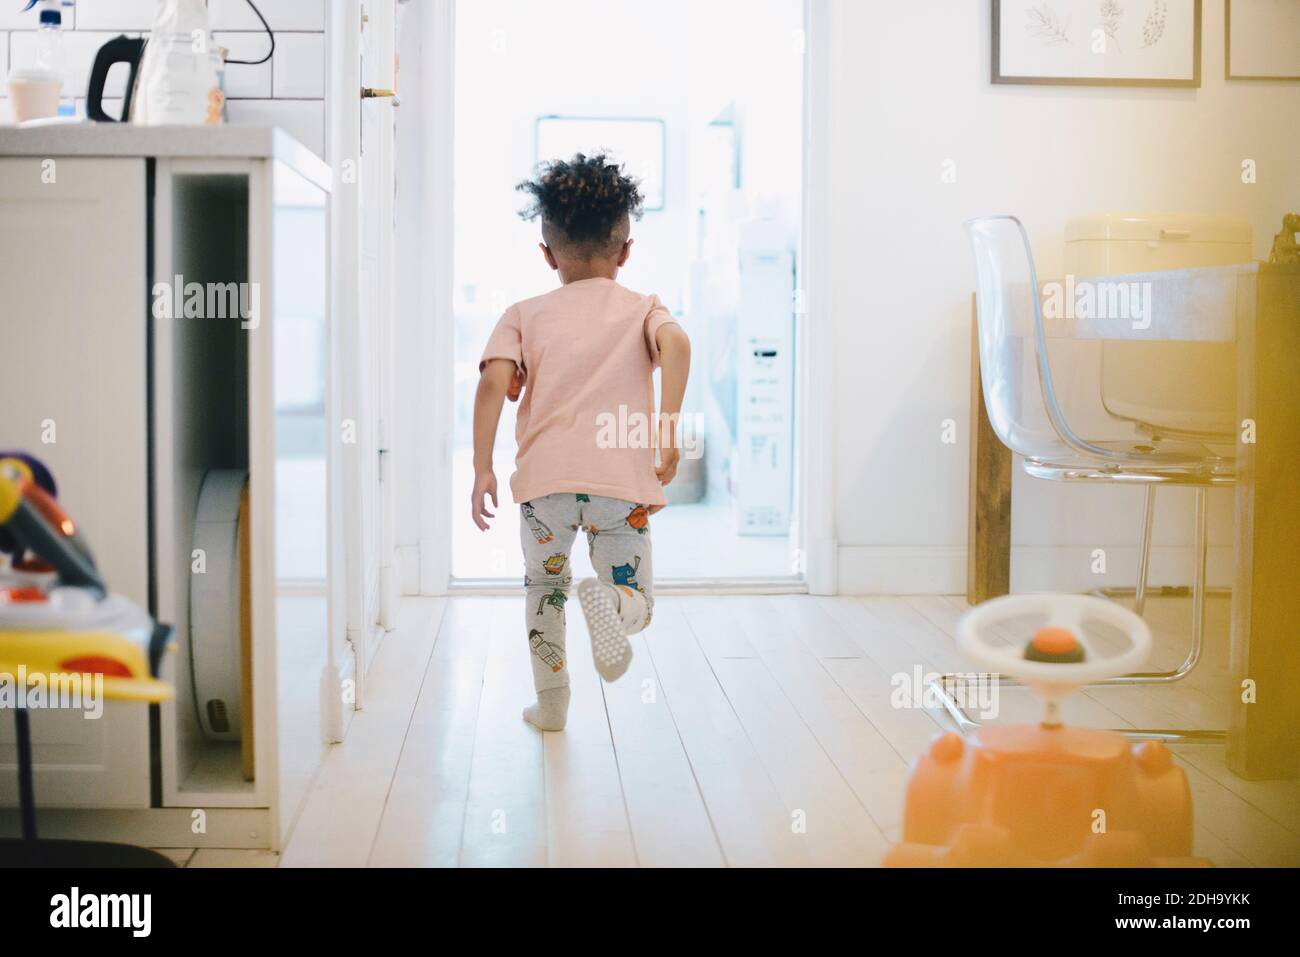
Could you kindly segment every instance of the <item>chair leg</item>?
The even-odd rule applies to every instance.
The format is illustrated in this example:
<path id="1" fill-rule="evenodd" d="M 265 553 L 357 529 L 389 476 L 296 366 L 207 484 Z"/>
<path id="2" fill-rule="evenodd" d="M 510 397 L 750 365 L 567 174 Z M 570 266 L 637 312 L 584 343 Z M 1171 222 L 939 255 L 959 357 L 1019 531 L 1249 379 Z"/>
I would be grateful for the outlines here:
<path id="1" fill-rule="evenodd" d="M 1141 617 L 1144 613 L 1148 580 L 1153 528 L 1154 509 L 1156 485 L 1153 483 L 1146 486 L 1144 497 L 1144 513 L 1140 549 L 1138 577 L 1134 598 L 1134 612 Z"/>
<path id="2" fill-rule="evenodd" d="M 1192 646 L 1198 658 L 1203 646 L 1206 607 L 1208 538 L 1208 488 L 1198 486 L 1195 490 L 1195 502 L 1194 559 L 1192 605 Z"/>
<path id="3" fill-rule="evenodd" d="M 1175 671 L 1130 674 L 1083 686 L 1096 687 L 1131 684 L 1170 683 L 1180 680 L 1196 667 L 1202 654 L 1204 638 L 1208 542 L 1208 488 L 1198 486 L 1195 490 L 1194 510 L 1195 515 L 1193 554 L 1192 621 L 1192 640 L 1185 661 Z M 1226 738 L 1226 732 L 1221 730 L 1159 729 L 1113 729 L 1132 740 L 1156 740 L 1173 743 L 1222 743 Z M 979 727 L 979 722 L 971 719 L 947 687 L 949 683 L 970 677 L 962 674 L 945 674 L 929 682 L 930 690 L 956 723 L 960 732 L 965 735 Z M 1143 535 L 1145 545 L 1149 536 L 1152 499 L 1148 488 L 1147 511 L 1148 518 Z M 1019 686 L 1019 682 L 998 674 L 996 678 L 998 686 Z M 1145 587 L 1145 571 L 1139 576 L 1139 587 Z"/>

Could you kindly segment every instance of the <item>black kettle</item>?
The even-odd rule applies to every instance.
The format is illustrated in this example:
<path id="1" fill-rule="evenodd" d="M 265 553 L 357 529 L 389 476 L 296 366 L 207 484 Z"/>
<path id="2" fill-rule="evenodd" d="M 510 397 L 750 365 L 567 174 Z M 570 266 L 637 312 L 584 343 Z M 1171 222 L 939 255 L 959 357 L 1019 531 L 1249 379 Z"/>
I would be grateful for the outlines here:
<path id="1" fill-rule="evenodd" d="M 145 38 L 134 38 L 120 35 L 104 43 L 97 52 L 90 74 L 86 98 L 86 114 L 89 119 L 102 122 L 129 122 L 136 85 L 138 72 L 146 42 Z M 129 64 L 129 74 L 120 117 L 111 117 L 103 110 L 103 93 L 106 79 L 111 66 L 124 62 Z"/>

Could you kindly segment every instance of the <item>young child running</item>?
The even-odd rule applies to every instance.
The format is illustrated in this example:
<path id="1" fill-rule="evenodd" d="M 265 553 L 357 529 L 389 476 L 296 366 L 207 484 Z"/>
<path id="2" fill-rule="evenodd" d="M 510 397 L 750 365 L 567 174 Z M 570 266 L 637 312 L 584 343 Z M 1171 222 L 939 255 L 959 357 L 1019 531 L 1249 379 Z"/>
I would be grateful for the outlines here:
<path id="1" fill-rule="evenodd" d="M 498 506 L 492 453 L 504 398 L 518 399 L 516 470 L 511 479 L 511 492 L 521 511 L 521 542 L 525 563 L 525 627 L 538 701 L 524 709 L 523 718 L 544 731 L 559 731 L 565 726 L 570 696 L 566 649 L 565 605 L 571 582 L 570 551 L 579 527 L 584 529 L 596 578 L 578 582 L 577 593 L 589 628 L 597 671 L 609 682 L 626 672 L 633 652 L 627 637 L 646 627 L 653 611 L 650 516 L 667 504 L 662 488 L 674 478 L 680 453 L 676 431 L 690 363 L 690 340 L 658 298 L 630 291 L 614 281 L 631 254 L 630 218 L 640 216 L 643 199 L 636 183 L 605 157 L 579 155 L 544 165 L 536 179 L 518 185 L 533 201 L 520 215 L 527 219 L 541 218 L 541 255 L 562 283 L 555 291 L 511 305 L 499 320 L 482 355 L 474 418 L 473 519 L 480 529 L 488 529 L 487 497 Z M 653 368 L 661 367 L 661 415 L 654 416 Z M 626 435 L 612 435 L 612 424 L 631 424 Z"/>

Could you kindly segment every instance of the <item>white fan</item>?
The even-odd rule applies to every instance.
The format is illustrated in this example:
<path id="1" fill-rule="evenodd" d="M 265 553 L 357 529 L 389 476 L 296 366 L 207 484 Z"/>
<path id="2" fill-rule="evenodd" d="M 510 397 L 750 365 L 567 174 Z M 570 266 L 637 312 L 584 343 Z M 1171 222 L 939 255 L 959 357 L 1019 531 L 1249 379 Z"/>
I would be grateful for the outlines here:
<path id="1" fill-rule="evenodd" d="M 202 552 L 203 572 L 190 571 L 190 661 L 198 720 L 205 736 L 215 740 L 241 741 L 241 582 L 239 522 L 242 493 L 248 478 L 245 470 L 212 469 L 204 477 L 195 517 L 193 548 Z"/>

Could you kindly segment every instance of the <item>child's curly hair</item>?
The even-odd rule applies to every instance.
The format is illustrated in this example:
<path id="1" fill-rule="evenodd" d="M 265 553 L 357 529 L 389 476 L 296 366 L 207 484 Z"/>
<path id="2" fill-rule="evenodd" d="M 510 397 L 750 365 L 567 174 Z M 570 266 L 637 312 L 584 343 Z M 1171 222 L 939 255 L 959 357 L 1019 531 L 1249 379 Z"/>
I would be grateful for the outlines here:
<path id="1" fill-rule="evenodd" d="M 530 195 L 533 202 L 519 213 L 527 221 L 542 216 L 544 237 L 550 245 L 560 244 L 576 251 L 610 253 L 627 239 L 623 226 L 628 215 L 640 218 L 644 199 L 637 181 L 623 174 L 621 165 L 609 162 L 605 153 L 589 156 L 577 152 L 570 161 L 556 160 L 542 164 L 536 178 L 519 183 L 516 188 Z"/>

